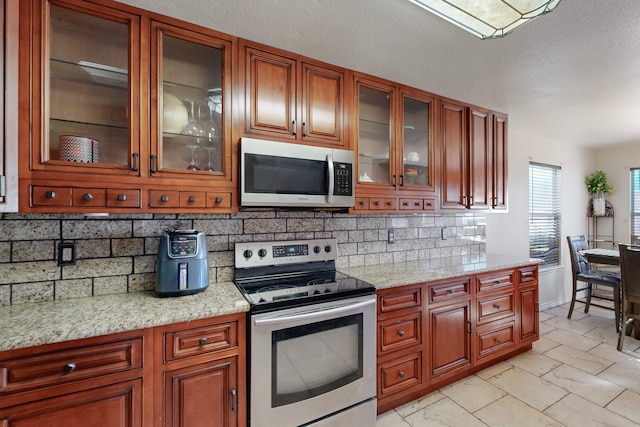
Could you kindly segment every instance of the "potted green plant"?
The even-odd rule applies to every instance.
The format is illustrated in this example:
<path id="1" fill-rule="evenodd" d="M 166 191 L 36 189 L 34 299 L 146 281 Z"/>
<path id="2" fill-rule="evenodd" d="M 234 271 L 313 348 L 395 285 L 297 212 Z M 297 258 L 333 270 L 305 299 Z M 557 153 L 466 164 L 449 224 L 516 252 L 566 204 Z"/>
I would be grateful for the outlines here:
<path id="1" fill-rule="evenodd" d="M 601 170 L 597 170 L 590 175 L 586 177 L 585 182 L 588 191 L 592 196 L 592 214 L 595 216 L 605 216 L 605 204 L 604 193 L 611 194 L 612 192 L 612 187 L 608 184 L 606 174 Z"/>

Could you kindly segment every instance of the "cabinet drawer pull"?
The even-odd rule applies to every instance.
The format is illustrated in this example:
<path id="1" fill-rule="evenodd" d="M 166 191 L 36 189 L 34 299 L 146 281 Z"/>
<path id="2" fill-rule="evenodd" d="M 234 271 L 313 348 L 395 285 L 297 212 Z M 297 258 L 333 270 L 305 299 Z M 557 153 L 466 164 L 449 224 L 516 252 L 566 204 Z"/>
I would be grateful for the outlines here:
<path id="1" fill-rule="evenodd" d="M 380 206 L 380 201 L 375 201 L 375 205 L 378 206 Z"/>
<path id="2" fill-rule="evenodd" d="M 88 193 L 85 193 L 82 197 L 85 201 L 89 201 L 93 199 L 93 198 L 92 194 Z"/>
<path id="3" fill-rule="evenodd" d="M 387 204 L 389 206 L 393 206 L 393 202 L 392 201 L 388 201 Z"/>
<path id="4" fill-rule="evenodd" d="M 223 201 L 222 197 L 216 197 L 215 200 L 216 203 L 221 203 Z"/>
<path id="5" fill-rule="evenodd" d="M 45 197 L 51 199 L 55 198 L 56 196 L 56 195 L 55 191 L 48 191 L 45 193 Z"/>
<path id="6" fill-rule="evenodd" d="M 188 201 L 192 203 L 195 202 L 196 202 L 196 196 L 192 195 L 188 197 Z"/>
<path id="7" fill-rule="evenodd" d="M 405 332 L 401 330 L 399 332 L 398 330 L 398 334 L 401 338 L 402 337 L 405 335 Z"/>
<path id="8" fill-rule="evenodd" d="M 494 304 L 494 307 L 498 310 L 500 310 L 501 306 L 498 304 Z"/>
<path id="9" fill-rule="evenodd" d="M 495 341 L 498 345 L 499 344 L 502 342 L 500 338 L 496 338 Z"/>
<path id="10" fill-rule="evenodd" d="M 202 338 L 199 340 L 199 344 L 202 345 L 206 345 L 208 341 L 209 340 L 205 337 L 206 338 Z"/>
<path id="11" fill-rule="evenodd" d="M 63 367 L 63 371 L 66 373 L 70 373 L 73 372 L 76 368 L 76 364 L 74 363 L 68 363 Z"/>
<path id="12" fill-rule="evenodd" d="M 404 207 L 405 206 L 409 206 L 409 202 L 403 202 Z"/>
<path id="13" fill-rule="evenodd" d="M 139 168 L 138 167 L 138 160 L 139 154 L 137 153 L 132 153 L 132 170 L 137 172 Z"/>
<path id="14" fill-rule="evenodd" d="M 363 206 L 365 206 L 366 202 L 364 201 L 360 201 L 360 205 Z"/>
<path id="15" fill-rule="evenodd" d="M 400 371 L 398 375 L 400 378 L 404 378 L 405 377 L 405 373 L 401 371 L 401 373 Z"/>
<path id="16" fill-rule="evenodd" d="M 167 202 L 169 201 L 169 197 L 167 195 L 163 195 L 160 197 L 160 201 L 163 202 Z"/>
<path id="17" fill-rule="evenodd" d="M 415 206 L 420 206 L 420 202 L 415 202 Z"/>
<path id="18" fill-rule="evenodd" d="M 118 194 L 117 199 L 119 201 L 126 201 L 127 199 L 127 198 L 126 194 Z"/>
<path id="19" fill-rule="evenodd" d="M 434 205 L 433 204 L 432 202 L 427 202 L 426 205 L 430 207 Z"/>
<path id="20" fill-rule="evenodd" d="M 454 289 L 450 289 L 447 291 L 451 294 L 452 294 L 456 291 Z"/>

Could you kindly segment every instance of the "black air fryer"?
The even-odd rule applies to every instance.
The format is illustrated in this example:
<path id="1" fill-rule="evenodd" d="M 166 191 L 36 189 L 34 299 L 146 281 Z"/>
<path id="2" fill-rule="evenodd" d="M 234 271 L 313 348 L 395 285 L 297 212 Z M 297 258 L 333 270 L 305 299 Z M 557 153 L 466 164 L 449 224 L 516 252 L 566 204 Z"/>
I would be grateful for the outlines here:
<path id="1" fill-rule="evenodd" d="M 208 287 L 209 281 L 208 254 L 205 234 L 194 230 L 171 230 L 161 234 L 158 251 L 156 270 L 156 292 L 159 296 L 166 297 L 188 295 L 204 291 Z"/>

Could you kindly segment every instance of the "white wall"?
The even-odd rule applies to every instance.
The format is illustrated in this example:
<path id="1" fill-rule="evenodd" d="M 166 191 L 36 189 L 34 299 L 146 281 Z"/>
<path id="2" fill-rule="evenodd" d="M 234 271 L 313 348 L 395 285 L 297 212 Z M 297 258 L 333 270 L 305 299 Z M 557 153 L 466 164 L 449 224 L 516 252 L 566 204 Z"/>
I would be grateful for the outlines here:
<path id="1" fill-rule="evenodd" d="M 611 203 L 614 209 L 614 222 L 615 232 L 614 241 L 627 244 L 630 240 L 630 224 L 629 220 L 630 206 L 630 175 L 629 170 L 633 167 L 640 167 L 640 143 L 624 145 L 610 147 L 594 150 L 594 169 L 602 169 L 607 175 L 608 181 L 613 189 L 612 195 L 606 195 L 606 199 Z"/>
<path id="2" fill-rule="evenodd" d="M 520 133 L 517 129 L 517 118 L 510 117 L 509 138 L 509 192 L 508 213 L 492 213 L 487 216 L 486 246 L 487 252 L 523 256 L 529 256 L 528 241 L 528 166 L 530 161 L 561 166 L 562 170 L 561 175 L 561 267 L 549 269 L 540 268 L 540 292 L 539 296 L 540 308 L 544 309 L 565 303 L 570 300 L 571 290 L 571 272 L 570 261 L 567 255 L 566 235 L 587 234 L 587 220 L 586 213 L 589 197 L 583 179 L 593 167 L 593 154 L 591 150 L 567 146 L 560 141 L 545 140 L 536 136 Z"/>

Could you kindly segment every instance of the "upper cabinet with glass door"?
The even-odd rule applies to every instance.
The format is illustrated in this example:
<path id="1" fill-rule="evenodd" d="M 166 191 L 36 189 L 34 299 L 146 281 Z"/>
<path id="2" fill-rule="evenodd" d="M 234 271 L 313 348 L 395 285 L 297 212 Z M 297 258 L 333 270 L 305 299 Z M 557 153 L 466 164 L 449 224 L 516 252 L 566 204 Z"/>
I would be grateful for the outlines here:
<path id="1" fill-rule="evenodd" d="M 416 91 L 401 90 L 400 94 L 402 98 L 401 106 L 402 132 L 402 142 L 397 156 L 401 179 L 400 186 L 408 189 L 419 187 L 424 190 L 434 191 L 435 169 L 433 162 L 434 156 L 433 121 L 434 99 L 431 95 Z"/>
<path id="2" fill-rule="evenodd" d="M 133 88 L 137 88 L 139 60 L 138 46 L 132 42 L 138 39 L 140 21 L 138 16 L 112 10 L 93 4 L 63 1 L 31 1 L 34 22 L 44 22 L 44 26 L 33 28 L 33 49 L 41 55 L 33 54 L 34 70 L 41 69 L 41 75 L 32 77 L 32 103 L 34 110 L 31 168 L 38 170 L 63 170 L 73 172 L 95 172 L 108 169 L 108 173 L 137 174 L 138 145 L 132 146 L 132 141 L 139 141 L 138 94 Z M 36 113 L 40 114 L 41 120 L 37 120 Z"/>
<path id="3" fill-rule="evenodd" d="M 152 176 L 167 176 L 179 174 L 183 177 L 208 177 L 220 180 L 231 180 L 231 150 L 225 141 L 230 141 L 230 103 L 231 81 L 230 77 L 231 63 L 231 41 L 221 39 L 157 22 L 151 22 L 152 46 L 152 99 L 156 102 L 152 106 L 152 138 L 150 168 Z"/>

